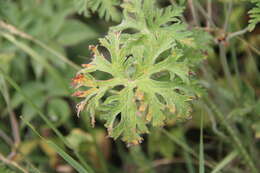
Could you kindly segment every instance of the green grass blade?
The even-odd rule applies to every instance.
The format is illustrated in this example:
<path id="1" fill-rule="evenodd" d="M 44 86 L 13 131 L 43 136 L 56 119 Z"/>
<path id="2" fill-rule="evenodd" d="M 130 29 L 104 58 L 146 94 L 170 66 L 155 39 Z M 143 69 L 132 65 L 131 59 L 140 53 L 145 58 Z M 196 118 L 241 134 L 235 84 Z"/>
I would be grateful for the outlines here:
<path id="1" fill-rule="evenodd" d="M 56 152 L 76 170 L 80 173 L 89 173 L 88 171 L 83 168 L 83 166 L 82 166 L 75 160 L 62 149 L 57 145 L 51 141 L 46 139 L 39 134 L 32 124 L 27 121 L 21 117 L 24 122 L 33 130 L 33 132 L 46 142 L 47 144 L 53 148 Z"/>
<path id="2" fill-rule="evenodd" d="M 173 135 L 169 133 L 169 132 L 164 129 L 160 129 L 162 132 L 163 133 L 171 140 L 176 144 L 179 146 L 184 150 L 190 154 L 194 157 L 199 160 L 199 155 L 190 147 L 183 141 L 179 139 L 178 139 Z M 213 168 L 215 164 L 214 162 L 205 161 L 205 165 L 208 167 Z"/>
<path id="3" fill-rule="evenodd" d="M 35 104 L 33 102 L 23 91 L 13 79 L 5 73 L 4 73 L 2 69 L 0 69 L 0 74 L 4 75 L 3 76 L 8 82 L 9 83 L 16 89 L 18 93 L 19 93 L 24 97 L 25 101 L 33 107 L 44 121 L 56 134 L 64 143 L 68 145 L 68 143 L 61 133 L 57 130 L 57 129 L 53 124 L 53 123 L 49 121 L 49 120 L 43 113 L 39 107 Z"/>
<path id="4" fill-rule="evenodd" d="M 51 141 L 47 140 L 46 143 L 50 145 L 61 157 L 65 160 L 74 168 L 80 173 L 88 173 L 88 171 L 84 169 L 81 165 L 70 156 L 59 147 L 54 143 Z"/>
<path id="5" fill-rule="evenodd" d="M 183 141 L 182 141 L 178 139 L 174 136 L 164 129 L 160 129 L 167 137 L 182 148 L 187 152 L 197 158 L 198 158 L 198 154 Z"/>
<path id="6" fill-rule="evenodd" d="M 217 165 L 216 166 L 212 171 L 211 173 L 217 173 L 219 172 L 233 160 L 237 157 L 238 153 L 237 151 L 234 151 L 229 154 Z"/>
<path id="7" fill-rule="evenodd" d="M 108 166 L 105 159 L 104 153 L 101 152 L 101 149 L 99 145 L 98 146 L 97 138 L 94 132 L 91 128 L 87 128 L 87 131 L 89 131 L 91 135 L 92 136 L 96 151 L 97 151 L 97 155 L 100 161 L 101 168 L 103 172 L 104 173 L 109 173 L 108 168 Z"/>
<path id="8" fill-rule="evenodd" d="M 183 155 L 185 160 L 186 167 L 188 171 L 188 173 L 195 173 L 195 170 L 193 164 L 192 158 L 190 154 L 191 153 L 186 152 L 188 151 L 183 151 Z"/>
<path id="9" fill-rule="evenodd" d="M 14 26 L 6 23 L 5 22 L 0 20 L 0 27 L 6 30 L 11 34 L 15 36 L 18 36 L 25 39 L 29 40 L 33 42 L 37 45 L 41 47 L 47 51 L 48 52 L 52 54 L 62 61 L 70 66 L 76 70 L 79 70 L 80 68 L 80 66 L 79 66 L 73 62 L 68 58 L 64 56 L 59 52 L 53 49 L 41 41 L 26 33 L 20 30 Z"/>
<path id="10" fill-rule="evenodd" d="M 204 152 L 203 137 L 203 115 L 201 115 L 200 131 L 200 145 L 199 160 L 199 173 L 203 173 L 205 172 L 204 159 Z"/>
<path id="11" fill-rule="evenodd" d="M 90 170 L 92 170 L 90 166 L 88 166 L 87 162 L 86 164 L 80 155 L 70 144 L 65 138 L 58 130 L 53 124 L 44 114 L 39 107 L 35 104 L 33 102 L 23 91 L 11 77 L 9 76 L 0 68 L 0 74 L 2 74 L 2 75 L 8 83 L 10 83 L 17 91 L 19 93 L 24 97 L 25 101 L 33 107 L 37 112 L 45 123 L 51 128 L 64 144 L 75 152 L 75 154 L 79 159 L 84 166 Z"/>
<path id="12" fill-rule="evenodd" d="M 64 62 L 69 65 L 76 70 L 80 70 L 81 69 L 80 66 L 79 66 L 73 62 L 69 60 L 69 59 L 65 57 L 60 53 L 51 48 L 44 43 L 39 40 L 38 40 L 34 38 L 31 40 L 36 44 L 37 44 L 50 53 L 54 55 L 58 58 Z"/>

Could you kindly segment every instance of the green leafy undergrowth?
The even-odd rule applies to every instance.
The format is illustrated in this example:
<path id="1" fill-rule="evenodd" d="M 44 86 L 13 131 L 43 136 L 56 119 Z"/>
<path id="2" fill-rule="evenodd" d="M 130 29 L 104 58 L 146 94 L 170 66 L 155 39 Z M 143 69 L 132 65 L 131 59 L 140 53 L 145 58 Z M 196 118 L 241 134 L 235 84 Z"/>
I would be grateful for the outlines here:
<path id="1" fill-rule="evenodd" d="M 201 40 L 201 32 L 195 31 L 188 31 L 186 25 L 179 19 L 183 11 L 183 7 L 172 6 L 162 9 L 155 7 L 155 1 L 147 1 L 133 0 L 122 5 L 124 18 L 121 24 L 112 28 L 107 36 L 100 40 L 100 46 L 90 46 L 94 57 L 92 61 L 88 64 L 83 64 L 83 68 L 73 79 L 73 84 L 77 90 L 73 95 L 83 99 L 77 106 L 78 114 L 84 109 L 89 112 L 92 119 L 92 125 L 95 123 L 94 117 L 98 115 L 106 121 L 105 126 L 107 127 L 109 136 L 115 139 L 121 136 L 123 141 L 131 145 L 140 143 L 143 139 L 140 134 L 149 133 L 149 126 L 163 126 L 170 120 L 183 120 L 191 118 L 192 109 L 190 103 L 192 100 L 200 96 L 201 89 L 193 71 L 197 65 L 204 57 L 197 42 Z M 98 73 L 104 73 L 108 77 L 105 79 L 98 78 Z M 131 34 L 127 34 L 125 30 L 131 31 Z"/>
<path id="2" fill-rule="evenodd" d="M 97 12 L 100 17 L 105 19 L 107 21 L 111 20 L 114 21 L 119 22 L 121 18 L 121 14 L 119 10 L 118 9 L 120 2 L 119 0 L 74 0 L 75 7 L 77 10 L 79 14 L 83 14 L 85 16 L 89 16 L 90 14 L 90 12 Z"/>
<path id="3" fill-rule="evenodd" d="M 249 25 L 249 27 L 248 25 L 250 31 L 252 31 L 255 27 L 260 21 L 260 1 L 258 0 L 250 0 L 257 5 L 255 6 L 257 7 L 255 7 L 248 12 L 250 16 Z"/>
<path id="4" fill-rule="evenodd" d="M 56 1 L 49 0 L 39 1 L 31 0 L 27 0 L 16 2 L 10 0 L 6 0 L 4 3 L 0 3 L 0 19 L 20 30 L 26 33 L 39 39 L 45 43 L 54 50 L 64 55 L 65 53 L 64 46 L 71 46 L 79 43 L 83 41 L 92 39 L 96 38 L 98 34 L 92 27 L 85 24 L 76 19 L 69 17 L 75 12 L 73 7 L 73 3 L 65 0 L 54 0 Z M 0 42 L 1 46 L 0 51 L 8 53 L 11 51 L 15 53 L 16 56 L 22 57 L 13 62 L 18 74 L 26 70 L 20 68 L 22 63 L 24 67 L 31 63 L 31 65 L 37 78 L 41 78 L 44 73 L 44 68 L 43 64 L 33 60 L 28 61 L 28 60 L 23 59 L 27 56 L 20 49 L 11 45 L 5 40 L 0 38 Z M 26 42 L 25 43 L 29 43 L 31 48 L 45 57 L 49 59 L 50 63 L 55 65 L 60 69 L 66 69 L 66 63 L 56 58 L 52 58 L 49 53 L 42 49 L 37 45 Z M 0 28 L 1 31 L 7 31 L 1 28 Z"/>
<path id="5" fill-rule="evenodd" d="M 3 173 L 13 173 L 15 172 L 7 168 L 2 165 L 0 165 L 0 172 Z"/>

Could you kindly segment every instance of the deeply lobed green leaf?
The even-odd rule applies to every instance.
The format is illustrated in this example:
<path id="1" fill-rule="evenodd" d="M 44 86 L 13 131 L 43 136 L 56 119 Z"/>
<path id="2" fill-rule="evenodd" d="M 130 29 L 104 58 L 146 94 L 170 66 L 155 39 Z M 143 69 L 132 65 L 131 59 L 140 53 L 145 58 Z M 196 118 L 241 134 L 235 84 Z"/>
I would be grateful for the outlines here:
<path id="1" fill-rule="evenodd" d="M 83 68 L 73 80 L 73 83 L 78 90 L 73 95 L 84 99 L 77 106 L 79 112 L 85 108 L 90 114 L 92 118 L 92 123 L 94 124 L 94 117 L 98 115 L 105 120 L 109 135 L 115 139 L 121 136 L 122 140 L 130 144 L 139 144 L 142 140 L 141 134 L 149 133 L 148 125 L 157 126 L 163 126 L 169 119 L 186 119 L 190 118 L 192 109 L 189 102 L 200 95 L 198 83 L 194 76 L 193 69 L 196 64 L 200 62 L 203 57 L 201 53 L 196 46 L 196 37 L 193 37 L 193 32 L 187 30 L 185 24 L 183 24 L 179 18 L 182 14 L 182 8 L 173 6 L 162 9 L 155 8 L 154 1 L 144 1 L 134 0 L 123 4 L 124 12 L 124 19 L 121 24 L 113 28 L 106 37 L 100 40 L 100 46 L 89 46 L 93 53 L 94 57 L 91 63 L 83 65 Z M 98 79 L 95 74 L 101 71 L 109 74 L 109 79 L 105 80 Z M 133 34 L 125 34 L 124 29 L 133 29 Z M 106 48 L 105 52 L 100 48 Z M 197 55 L 194 59 L 193 55 Z"/>

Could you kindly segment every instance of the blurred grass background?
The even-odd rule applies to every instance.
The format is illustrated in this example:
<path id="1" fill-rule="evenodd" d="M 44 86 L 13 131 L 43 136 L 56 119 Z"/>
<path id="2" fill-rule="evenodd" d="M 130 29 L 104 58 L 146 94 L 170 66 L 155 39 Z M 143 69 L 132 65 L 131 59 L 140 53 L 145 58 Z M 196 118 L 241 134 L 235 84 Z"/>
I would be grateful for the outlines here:
<path id="1" fill-rule="evenodd" d="M 144 136 L 145 140 L 143 144 L 129 148 L 122 142 L 109 139 L 102 122 L 98 120 L 95 128 L 91 128 L 88 112 L 83 112 L 79 119 L 76 115 L 75 105 L 77 101 L 70 96 L 73 91 L 70 85 L 71 79 L 83 63 L 89 63 L 91 56 L 87 46 L 98 43 L 98 38 L 105 36 L 110 26 L 118 24 L 123 19 L 120 6 L 121 1 L 109 0 L 94 0 L 91 8 L 86 8 L 85 4 L 86 0 L 71 1 L 65 0 L 0 0 L 0 152 L 0 173 L 15 172 L 62 172 L 66 173 L 75 172 L 93 172 L 108 173 L 112 172 L 137 173 L 165 173 L 226 172 L 231 173 L 258 172 L 260 164 L 260 99 L 259 61 L 260 51 L 260 26 L 256 27 L 254 31 L 226 40 L 228 35 L 247 27 L 249 18 L 247 11 L 254 7 L 250 2 L 235 0 L 210 0 L 190 1 L 186 3 L 182 0 L 176 1 L 158 0 L 158 6 L 164 7 L 172 3 L 186 4 L 184 17 L 190 28 L 202 28 L 211 34 L 211 43 L 202 43 L 208 50 L 205 54 L 207 58 L 198 72 L 202 84 L 207 92 L 202 99 L 193 103 L 194 110 L 192 119 L 181 123 L 171 122 L 163 129 L 152 129 L 149 135 Z M 212 15 L 207 17 L 210 11 Z"/>

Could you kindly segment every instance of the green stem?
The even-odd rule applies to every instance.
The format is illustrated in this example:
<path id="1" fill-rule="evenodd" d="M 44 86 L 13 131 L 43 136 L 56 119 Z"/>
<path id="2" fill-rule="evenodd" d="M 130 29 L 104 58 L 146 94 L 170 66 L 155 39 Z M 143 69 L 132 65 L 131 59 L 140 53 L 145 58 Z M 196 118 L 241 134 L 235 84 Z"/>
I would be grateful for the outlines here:
<path id="1" fill-rule="evenodd" d="M 233 91 L 236 91 L 236 89 L 234 85 L 231 73 L 229 69 L 229 68 L 226 55 L 226 49 L 224 43 L 220 42 L 222 43 L 219 43 L 220 55 L 221 64 L 224 71 L 224 74 L 227 81 L 230 87 L 231 87 L 235 90 Z"/>
<path id="2" fill-rule="evenodd" d="M 229 154 L 220 162 L 219 163 L 212 171 L 211 173 L 217 173 L 221 171 L 219 170 L 221 170 L 226 166 L 238 156 L 238 152 L 236 151 L 234 151 Z"/>
<path id="3" fill-rule="evenodd" d="M 228 9 L 226 13 L 225 22 L 223 27 L 225 32 L 227 32 L 229 28 L 230 19 L 231 11 L 232 13 L 233 4 L 232 0 L 230 0 L 229 4 L 228 5 Z"/>
<path id="4" fill-rule="evenodd" d="M 47 51 L 59 58 L 61 60 L 69 65 L 76 70 L 80 70 L 81 69 L 80 66 L 79 66 L 73 62 L 71 61 L 60 53 L 54 50 L 41 41 L 33 38 L 32 41 L 36 44 L 37 44 Z"/>
<path id="5" fill-rule="evenodd" d="M 205 173 L 205 169 L 204 162 L 205 162 L 204 157 L 204 151 L 203 136 L 203 115 L 201 115 L 200 130 L 200 142 L 199 149 L 200 147 L 199 152 L 199 172 L 201 173 Z"/>
<path id="6" fill-rule="evenodd" d="M 3 89 L 2 93 L 4 97 L 5 103 L 6 101 L 7 108 L 9 115 L 10 121 L 12 132 L 14 142 L 14 146 L 15 148 L 13 149 L 16 149 L 19 145 L 21 141 L 21 139 L 19 129 L 19 125 L 15 114 L 11 106 L 11 102 L 9 93 L 7 85 L 5 80 L 3 80 Z"/>
<path id="7" fill-rule="evenodd" d="M 197 8 L 202 15 L 206 18 L 207 22 L 209 22 L 211 26 L 216 27 L 216 25 L 210 16 L 208 16 L 208 14 L 205 10 L 201 5 L 198 0 L 196 0 L 194 3 Z"/>
<path id="8" fill-rule="evenodd" d="M 165 134 L 168 138 L 178 145 L 183 149 L 194 157 L 199 160 L 199 155 L 191 148 L 184 142 L 178 139 L 174 136 L 164 129 L 160 129 L 161 132 Z M 211 168 L 215 167 L 214 166 L 214 163 L 208 162 L 210 161 L 205 160 L 205 165 Z"/>
<path id="9" fill-rule="evenodd" d="M 243 29 L 232 33 L 227 36 L 226 40 L 228 41 L 233 38 L 244 34 L 248 32 L 248 30 L 249 32 L 248 27 L 247 27 Z"/>
<path id="10" fill-rule="evenodd" d="M 238 148 L 242 156 L 247 163 L 251 169 L 252 171 L 252 173 L 256 173 L 258 172 L 256 167 L 252 159 L 244 146 L 240 140 L 239 141 L 238 135 L 231 126 L 225 119 L 223 114 L 219 111 L 215 104 L 208 98 L 205 99 L 206 103 L 208 103 L 213 111 L 215 112 L 217 116 L 220 120 L 223 125 L 226 129 L 227 131 L 230 135 L 235 144 Z"/>

